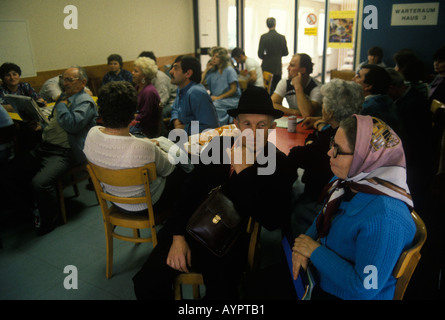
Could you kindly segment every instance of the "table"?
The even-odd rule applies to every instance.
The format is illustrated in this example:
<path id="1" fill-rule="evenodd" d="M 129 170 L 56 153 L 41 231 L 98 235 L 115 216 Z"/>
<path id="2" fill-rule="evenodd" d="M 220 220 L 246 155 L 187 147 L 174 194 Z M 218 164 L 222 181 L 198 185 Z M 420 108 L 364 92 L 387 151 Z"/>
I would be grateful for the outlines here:
<path id="1" fill-rule="evenodd" d="M 296 127 L 296 132 L 288 132 L 287 125 L 287 116 L 277 119 L 277 126 L 275 130 L 275 138 L 273 133 L 269 139 L 269 142 L 272 138 L 276 140 L 275 144 L 279 150 L 286 154 L 288 154 L 291 148 L 295 146 L 303 146 L 308 135 L 313 132 L 313 129 L 307 129 L 302 126 L 302 122 L 298 123 Z"/>
<path id="2" fill-rule="evenodd" d="M 311 129 L 309 130 L 302 127 L 301 123 L 297 125 L 297 132 L 292 133 L 288 132 L 287 128 L 276 128 L 276 147 L 284 153 L 287 154 L 289 153 L 290 149 L 296 146 L 303 146 L 307 137 L 313 130 Z M 268 139 L 270 140 L 272 138 L 272 137 Z"/>

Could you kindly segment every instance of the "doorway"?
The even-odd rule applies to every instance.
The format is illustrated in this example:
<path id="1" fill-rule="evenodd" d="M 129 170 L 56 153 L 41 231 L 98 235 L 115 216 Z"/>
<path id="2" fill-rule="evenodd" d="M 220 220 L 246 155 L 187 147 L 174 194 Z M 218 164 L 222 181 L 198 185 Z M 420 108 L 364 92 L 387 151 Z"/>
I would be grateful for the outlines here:
<path id="1" fill-rule="evenodd" d="M 196 51 L 200 58 L 203 69 L 209 59 L 208 50 L 214 46 L 221 46 L 230 50 L 238 46 L 244 49 L 246 56 L 256 59 L 261 65 L 261 60 L 258 56 L 258 50 L 259 40 L 262 34 L 267 32 L 266 19 L 273 16 L 277 22 L 276 31 L 286 37 L 289 55 L 282 58 L 283 68 L 283 77 L 287 76 L 287 67 L 294 53 L 307 53 L 312 59 L 314 66 L 313 77 L 324 83 L 330 81 L 330 70 L 353 70 L 356 47 L 356 39 L 358 0 L 212 0 L 194 0 L 195 16 L 199 21 L 194 23 L 200 31 L 195 33 Z M 345 19 L 349 21 L 350 42 L 341 42 L 335 43 L 332 33 L 339 34 Z"/>

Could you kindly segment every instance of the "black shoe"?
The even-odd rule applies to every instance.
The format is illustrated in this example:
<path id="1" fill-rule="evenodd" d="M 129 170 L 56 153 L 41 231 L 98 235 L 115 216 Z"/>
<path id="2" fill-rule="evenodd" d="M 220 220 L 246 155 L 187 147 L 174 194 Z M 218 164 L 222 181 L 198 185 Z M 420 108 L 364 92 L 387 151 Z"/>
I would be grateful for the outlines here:
<path id="1" fill-rule="evenodd" d="M 51 232 L 52 231 L 59 225 L 57 217 L 53 222 L 49 223 L 41 223 L 39 228 L 36 229 L 36 235 L 38 236 L 42 236 Z"/>

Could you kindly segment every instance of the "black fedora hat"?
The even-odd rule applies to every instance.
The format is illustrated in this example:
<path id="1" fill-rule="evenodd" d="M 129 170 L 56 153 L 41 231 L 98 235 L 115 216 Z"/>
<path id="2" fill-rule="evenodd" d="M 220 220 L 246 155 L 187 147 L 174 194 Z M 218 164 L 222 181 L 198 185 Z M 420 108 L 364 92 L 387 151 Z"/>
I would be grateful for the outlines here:
<path id="1" fill-rule="evenodd" d="M 258 87 L 254 86 L 249 86 L 242 94 L 239 100 L 238 107 L 237 109 L 232 109 L 227 111 L 231 117 L 235 117 L 239 114 L 264 114 L 273 116 L 276 119 L 281 117 L 285 114 L 283 112 L 274 108 L 271 98 L 269 94 L 265 88 Z"/>

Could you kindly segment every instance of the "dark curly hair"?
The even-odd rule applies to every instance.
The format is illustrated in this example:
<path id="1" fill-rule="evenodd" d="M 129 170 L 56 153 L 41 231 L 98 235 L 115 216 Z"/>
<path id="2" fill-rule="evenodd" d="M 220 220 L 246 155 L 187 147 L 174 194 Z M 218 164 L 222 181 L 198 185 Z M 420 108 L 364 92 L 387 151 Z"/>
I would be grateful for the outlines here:
<path id="1" fill-rule="evenodd" d="M 114 81 L 108 83 L 101 88 L 99 93 L 97 102 L 98 106 L 98 113 L 102 120 L 105 127 L 117 129 L 127 127 L 134 119 L 134 115 L 137 109 L 137 94 L 135 89 L 128 81 Z"/>
<path id="2" fill-rule="evenodd" d="M 393 59 L 398 67 L 400 72 L 404 77 L 405 81 L 421 81 L 425 75 L 425 71 L 424 64 L 416 54 L 409 49 L 403 49 L 394 54 Z"/>
<path id="3" fill-rule="evenodd" d="M 16 71 L 20 76 L 22 72 L 20 67 L 17 65 L 13 63 L 5 62 L 7 63 L 3 63 L 0 68 L 0 78 L 3 82 L 4 81 L 4 77 L 11 71 Z"/>
<path id="4" fill-rule="evenodd" d="M 117 61 L 119 64 L 121 69 L 123 66 L 123 60 L 121 56 L 117 54 L 110 54 L 112 55 L 108 56 L 107 60 L 107 64 L 109 64 L 113 61 Z"/>

